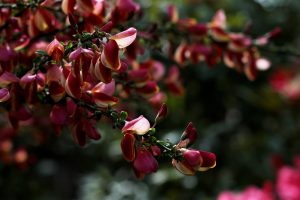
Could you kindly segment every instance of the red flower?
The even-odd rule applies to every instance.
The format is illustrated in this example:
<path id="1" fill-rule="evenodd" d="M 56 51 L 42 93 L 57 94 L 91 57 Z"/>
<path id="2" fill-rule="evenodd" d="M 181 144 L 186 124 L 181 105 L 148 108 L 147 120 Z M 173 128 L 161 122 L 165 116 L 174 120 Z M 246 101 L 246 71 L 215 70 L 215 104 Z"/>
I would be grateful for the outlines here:
<path id="1" fill-rule="evenodd" d="M 281 200 L 299 200 L 300 198 L 300 170 L 295 168 L 285 166 L 280 169 L 279 169 L 277 177 L 277 182 L 276 186 L 278 194 Z"/>
<path id="2" fill-rule="evenodd" d="M 216 158 L 215 154 L 209 152 L 191 149 L 183 149 L 183 148 L 178 151 L 181 151 L 182 155 L 182 160 L 179 160 L 173 159 L 172 162 L 173 165 L 177 170 L 186 175 L 192 175 L 196 173 L 198 171 L 205 171 L 216 166 Z"/>
<path id="3" fill-rule="evenodd" d="M 46 50 L 49 56 L 50 56 L 57 62 L 61 61 L 63 57 L 64 51 L 64 47 L 56 38 L 47 46 Z"/>

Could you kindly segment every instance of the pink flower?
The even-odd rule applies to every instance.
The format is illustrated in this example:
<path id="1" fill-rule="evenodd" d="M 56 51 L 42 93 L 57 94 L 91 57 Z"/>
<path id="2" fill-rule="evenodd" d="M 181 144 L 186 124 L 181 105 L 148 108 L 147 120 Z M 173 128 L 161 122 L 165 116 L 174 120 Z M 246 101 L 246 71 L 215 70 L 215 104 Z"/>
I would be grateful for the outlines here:
<path id="1" fill-rule="evenodd" d="M 270 83 L 273 89 L 283 96 L 290 100 L 295 100 L 299 99 L 300 95 L 300 89 L 299 85 L 300 81 L 300 75 L 298 74 L 293 70 L 279 70 L 275 72 L 274 72 L 271 77 L 270 79 Z"/>
<path id="2" fill-rule="evenodd" d="M 263 189 L 258 188 L 254 186 L 247 187 L 244 191 L 237 193 L 229 191 L 222 192 L 218 197 L 217 200 L 274 200 L 274 198 L 272 194 L 269 190 Z"/>
<path id="3" fill-rule="evenodd" d="M 278 194 L 281 200 L 299 200 L 300 198 L 300 170 L 290 167 L 285 166 L 287 167 L 282 167 L 278 172 L 277 182 L 276 186 Z"/>

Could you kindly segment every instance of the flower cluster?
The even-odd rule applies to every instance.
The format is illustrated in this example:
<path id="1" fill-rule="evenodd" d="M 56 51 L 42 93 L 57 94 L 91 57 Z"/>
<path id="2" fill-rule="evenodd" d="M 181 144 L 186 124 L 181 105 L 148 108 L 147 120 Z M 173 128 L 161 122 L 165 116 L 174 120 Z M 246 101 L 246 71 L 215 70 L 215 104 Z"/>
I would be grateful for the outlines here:
<path id="1" fill-rule="evenodd" d="M 279 27 L 260 37 L 253 39 L 244 33 L 235 33 L 228 31 L 228 26 L 226 20 L 226 16 L 223 10 L 217 11 L 211 22 L 205 23 L 199 23 L 195 18 L 180 18 L 176 9 L 172 4 L 168 8 L 168 14 L 169 20 L 177 31 L 181 34 L 185 34 L 187 37 L 178 45 L 170 40 L 171 45 L 175 52 L 170 54 L 177 63 L 178 65 L 183 66 L 188 63 L 198 64 L 201 61 L 205 62 L 208 66 L 213 66 L 223 60 L 226 66 L 234 69 L 245 74 L 249 80 L 254 80 L 257 75 L 257 70 L 267 70 L 270 66 L 270 62 L 261 56 L 258 47 L 266 45 L 269 41 L 271 39 L 277 36 L 280 31 Z"/>
<path id="2" fill-rule="evenodd" d="M 127 120 L 122 130 L 124 136 L 121 142 L 121 147 L 124 157 L 127 161 L 132 163 L 133 168 L 137 177 L 142 177 L 147 174 L 157 171 L 158 167 L 157 159 L 161 156 L 166 155 L 172 158 L 172 163 L 175 168 L 182 173 L 188 175 L 193 175 L 197 171 L 204 171 L 215 167 L 216 163 L 216 157 L 213 153 L 187 148 L 195 142 L 197 136 L 197 132 L 192 123 L 189 123 L 182 135 L 178 145 L 172 145 L 171 143 L 157 140 L 155 136 L 155 126 L 158 121 L 166 115 L 167 109 L 165 105 L 162 105 L 155 119 L 155 123 L 151 128 L 149 122 L 145 117 L 141 116 L 128 122 Z"/>
<path id="3" fill-rule="evenodd" d="M 122 130 L 124 137 L 121 143 L 124 158 L 132 164 L 137 176 L 142 177 L 146 174 L 157 171 L 158 165 L 158 157 L 168 155 L 172 160 L 177 169 L 186 174 L 215 166 L 215 155 L 211 153 L 185 149 L 189 144 L 185 141 L 195 139 L 195 131 L 191 124 L 185 132 L 186 137 L 177 145 L 158 140 L 155 135 L 155 126 L 166 114 L 166 105 L 162 106 L 152 127 L 147 119 L 141 116 L 131 121 L 126 112 L 113 109 L 115 105 L 122 103 L 122 99 L 128 99 L 133 94 L 149 102 L 156 108 L 165 99 L 165 95 L 159 92 L 158 82 L 162 80 L 165 73 L 165 68 L 162 63 L 150 58 L 142 62 L 136 62 L 136 55 L 144 50 L 136 40 L 138 31 L 132 27 L 118 31 L 118 26 L 132 18 L 140 9 L 139 5 L 130 0 L 117 1 L 113 4 L 104 0 L 95 1 L 91 0 L 85 1 L 63 0 L 58 5 L 58 1 L 48 0 L 42 2 L 38 1 L 21 2 L 9 1 L 0 9 L 1 17 L 1 37 L 6 38 L 0 47 L 0 101 L 8 113 L 8 118 L 12 126 L 11 130 L 15 132 L 20 126 L 33 124 L 34 113 L 44 104 L 52 105 L 48 114 L 55 131 L 59 135 L 64 127 L 69 127 L 75 141 L 81 146 L 85 145 L 87 139 L 98 140 L 102 137 L 95 124 L 104 117 L 109 118 L 112 122 L 114 127 Z M 1 159 L 5 161 L 12 160 L 11 141 L 15 133 L 1 140 Z M 15 152 L 16 162 L 25 162 L 28 156 L 25 150 Z M 166 82 L 169 88 L 178 76 L 178 72 L 171 70 L 169 78 Z M 54 39 L 47 41 L 47 34 Z M 183 167 L 187 168 L 188 172 L 182 169 Z"/>
<path id="4" fill-rule="evenodd" d="M 196 140 L 197 132 L 192 123 L 187 126 L 178 144 L 174 145 L 168 142 L 157 139 L 155 126 L 166 114 L 166 107 L 163 103 L 167 97 L 166 93 L 159 88 L 165 88 L 175 95 L 185 95 L 178 65 L 182 66 L 186 63 L 204 61 L 210 66 L 219 62 L 222 57 L 226 65 L 245 73 L 252 81 L 256 75 L 256 70 L 260 64 L 269 65 L 268 61 L 261 57 L 256 46 L 266 44 L 278 31 L 274 31 L 254 40 L 242 33 L 231 33 L 226 30 L 226 18 L 224 12 L 219 10 L 211 22 L 206 24 L 199 23 L 194 19 L 179 19 L 175 7 L 168 7 L 169 19 L 176 35 L 178 31 L 184 34 L 191 33 L 182 39 L 180 45 L 169 41 L 170 46 L 175 45 L 174 51 L 170 48 L 168 53 L 177 64 L 166 66 L 160 61 L 143 54 L 148 51 L 147 43 L 159 33 L 152 30 L 138 30 L 128 25 L 130 20 L 141 14 L 141 7 L 132 0 L 117 0 L 113 2 L 102 0 L 38 0 L 24 1 L 6 0 L 0 7 L 0 106 L 7 111 L 3 120 L 7 118 L 15 132 L 23 125 L 33 125 L 36 112 L 42 110 L 52 124 L 57 135 L 61 134 L 63 128 L 67 127 L 74 139 L 80 146 L 84 146 L 89 139 L 98 140 L 102 137 L 96 126 L 98 122 L 104 118 L 112 123 L 114 128 L 120 129 L 123 134 L 121 146 L 125 159 L 131 163 L 138 178 L 158 170 L 158 160 L 162 157 L 166 156 L 170 158 L 174 167 L 184 174 L 190 175 L 213 168 L 216 164 L 216 157 L 213 153 L 189 148 Z M 127 112 L 132 112 L 132 116 L 138 115 L 127 108 L 126 102 L 136 99 L 149 103 L 157 110 L 160 109 L 153 125 L 143 116 L 133 119 L 128 116 Z M 2 146 L 15 136 L 13 135 L 0 141 Z M 166 32 L 170 30 L 166 26 Z M 142 54 L 145 58 L 141 59 Z"/>

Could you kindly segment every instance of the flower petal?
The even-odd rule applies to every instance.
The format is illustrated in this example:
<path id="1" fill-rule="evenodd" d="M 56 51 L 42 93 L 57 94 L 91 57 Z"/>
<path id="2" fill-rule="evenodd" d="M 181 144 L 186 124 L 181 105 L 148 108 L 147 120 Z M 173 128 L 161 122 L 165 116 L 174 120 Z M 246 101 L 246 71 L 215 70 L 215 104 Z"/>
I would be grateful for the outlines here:
<path id="1" fill-rule="evenodd" d="M 67 78 L 65 85 L 65 89 L 66 93 L 72 97 L 79 99 L 81 96 L 82 95 L 81 90 L 80 84 L 77 80 L 75 76 L 74 76 L 72 72 L 70 72 Z"/>
<path id="2" fill-rule="evenodd" d="M 182 162 L 174 159 L 172 159 L 172 164 L 177 170 L 183 174 L 188 175 L 194 175 L 196 171 L 188 165 L 186 165 Z"/>
<path id="3" fill-rule="evenodd" d="M 63 125 L 65 122 L 67 118 L 67 114 L 66 110 L 64 106 L 54 105 L 51 111 L 50 116 L 50 120 L 56 125 Z"/>
<path id="4" fill-rule="evenodd" d="M 167 107 L 165 103 L 163 103 L 160 108 L 160 109 L 157 114 L 155 118 L 155 122 L 159 122 L 161 120 L 166 117 L 167 113 Z"/>
<path id="5" fill-rule="evenodd" d="M 154 172 L 156 172 L 158 168 L 158 163 L 156 159 L 153 156 L 148 150 L 140 149 L 137 151 L 137 155 L 135 160 L 134 161 L 133 165 L 135 169 L 139 172 L 146 174 Z"/>
<path id="6" fill-rule="evenodd" d="M 1 88 L 0 91 L 0 102 L 4 102 L 8 100 L 10 98 L 10 94 L 8 89 L 4 88 Z"/>
<path id="7" fill-rule="evenodd" d="M 123 133 L 127 131 L 132 131 L 137 134 L 139 135 L 143 135 L 148 132 L 150 128 L 150 124 L 148 120 L 142 115 L 137 118 L 133 120 L 126 122 L 125 126 L 122 129 L 122 131 Z"/>
<path id="8" fill-rule="evenodd" d="M 137 34 L 137 30 L 134 28 L 132 27 L 128 29 L 115 35 L 114 35 L 109 39 L 114 40 L 118 43 L 119 48 L 125 48 L 131 44 L 136 38 Z"/>
<path id="9" fill-rule="evenodd" d="M 110 83 L 106 84 L 102 82 L 101 82 L 94 86 L 92 90 L 91 89 L 92 93 L 96 92 L 97 93 L 103 93 L 107 95 L 112 96 L 114 94 L 115 90 L 115 80 L 112 80 Z"/>
<path id="10" fill-rule="evenodd" d="M 187 126 L 183 133 L 182 134 L 180 141 L 177 146 L 177 148 L 185 148 L 190 146 L 194 143 L 197 138 L 197 131 L 193 125 L 191 121 Z"/>
<path id="11" fill-rule="evenodd" d="M 216 155 L 213 153 L 199 150 L 201 151 L 198 152 L 200 152 L 202 159 L 203 160 L 201 166 L 196 170 L 201 171 L 205 171 L 209 169 L 214 168 L 216 165 Z"/>
<path id="12" fill-rule="evenodd" d="M 107 83 L 111 82 L 112 78 L 112 74 L 111 69 L 108 68 L 103 65 L 101 61 L 101 60 L 100 56 L 97 60 L 97 61 L 94 67 L 94 73 L 96 77 L 96 78 L 105 83 Z"/>
<path id="13" fill-rule="evenodd" d="M 136 140 L 134 135 L 129 133 L 125 133 L 125 134 L 121 142 L 121 147 L 123 154 L 125 160 L 129 162 L 132 162 L 135 158 L 135 140 Z"/>
<path id="14" fill-rule="evenodd" d="M 104 45 L 103 51 L 101 55 L 101 61 L 103 65 L 110 69 L 115 70 L 119 70 L 121 66 L 121 64 L 119 56 L 119 48 L 117 42 L 113 40 L 109 40 L 108 43 Z"/>
<path id="15" fill-rule="evenodd" d="M 92 93 L 93 98 L 95 102 L 98 106 L 106 108 L 106 107 L 115 105 L 118 101 L 118 98 L 111 96 L 108 95 L 104 93 L 99 92 L 96 92 Z"/>

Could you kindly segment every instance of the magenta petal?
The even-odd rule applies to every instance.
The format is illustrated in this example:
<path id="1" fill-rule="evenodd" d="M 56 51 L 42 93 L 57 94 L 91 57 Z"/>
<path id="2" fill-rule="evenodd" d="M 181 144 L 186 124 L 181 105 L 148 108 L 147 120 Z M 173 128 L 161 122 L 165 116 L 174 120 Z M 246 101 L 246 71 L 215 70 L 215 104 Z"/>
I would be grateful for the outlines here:
<path id="1" fill-rule="evenodd" d="M 118 98 L 111 96 L 108 95 L 104 93 L 100 92 L 93 92 L 92 94 L 94 102 L 100 107 L 104 107 L 104 108 L 106 107 L 115 105 L 118 101 Z"/>
<path id="2" fill-rule="evenodd" d="M 108 68 L 103 65 L 101 61 L 101 58 L 99 58 L 96 63 L 94 68 L 95 76 L 101 81 L 105 83 L 108 83 L 112 81 L 112 74 L 111 69 Z"/>
<path id="3" fill-rule="evenodd" d="M 159 92 L 160 88 L 158 87 L 157 83 L 153 81 L 148 81 L 150 82 L 146 82 L 148 83 L 142 87 L 138 88 L 136 88 L 136 91 L 141 95 L 146 98 L 150 98 L 154 96 L 155 94 Z"/>
<path id="4" fill-rule="evenodd" d="M 100 133 L 97 130 L 88 120 L 84 120 L 82 124 L 83 124 L 83 127 L 85 132 L 88 137 L 95 140 L 99 140 L 101 137 Z"/>
<path id="5" fill-rule="evenodd" d="M 172 160 L 172 164 L 177 170 L 183 174 L 188 175 L 194 175 L 196 171 L 187 163 L 184 161 L 180 161 L 173 159 Z"/>
<path id="6" fill-rule="evenodd" d="M 64 51 L 64 47 L 55 37 L 54 40 L 47 46 L 46 51 L 49 56 L 53 56 L 51 57 L 58 62 L 59 61 L 63 58 Z"/>
<path id="7" fill-rule="evenodd" d="M 5 71 L 0 77 L 0 84 L 3 85 L 7 85 L 11 83 L 18 82 L 19 80 L 19 78 L 14 74 L 10 72 Z"/>
<path id="8" fill-rule="evenodd" d="M 72 52 L 70 53 L 69 58 L 70 61 L 76 60 L 81 54 L 85 55 L 87 57 L 92 58 L 94 54 L 92 50 L 81 48 L 83 47 L 80 47 L 78 48 Z"/>
<path id="9" fill-rule="evenodd" d="M 112 80 L 110 83 L 106 84 L 102 82 L 101 82 L 94 86 L 94 88 L 92 90 L 93 94 L 95 92 L 99 93 L 100 92 L 105 94 L 108 95 L 112 96 L 114 94 L 115 90 L 115 80 Z"/>
<path id="10" fill-rule="evenodd" d="M 0 91 L 0 102 L 4 102 L 8 100 L 10 98 L 10 94 L 8 89 L 4 88 L 1 88 Z"/>
<path id="11" fill-rule="evenodd" d="M 199 170 L 202 171 L 208 169 L 208 168 L 212 168 L 216 166 L 216 155 L 213 153 L 199 150 L 201 151 L 199 151 L 201 155 L 203 161 L 201 165 L 201 168 L 197 170 Z"/>
<path id="12" fill-rule="evenodd" d="M 74 76 L 72 72 L 70 72 L 66 81 L 65 86 L 66 93 L 72 97 L 79 99 L 80 98 L 82 94 L 81 93 L 81 89 L 80 84 Z"/>
<path id="13" fill-rule="evenodd" d="M 82 123 L 78 123 L 80 124 L 77 124 L 73 133 L 73 137 L 76 142 L 81 146 L 84 146 L 86 142 L 86 136 L 84 131 L 83 130 Z"/>
<path id="14" fill-rule="evenodd" d="M 136 158 L 133 163 L 134 168 L 139 172 L 146 174 L 154 172 L 156 172 L 158 168 L 158 163 L 156 159 L 153 156 L 148 150 L 139 149 L 137 152 L 137 154 Z"/>
<path id="15" fill-rule="evenodd" d="M 67 116 L 66 108 L 64 106 L 54 105 L 50 114 L 50 120 L 56 125 L 63 125 L 65 123 Z"/>
<path id="16" fill-rule="evenodd" d="M 195 141 L 197 138 L 197 131 L 193 125 L 192 122 L 190 122 L 183 133 L 181 137 L 181 140 L 177 146 L 180 148 L 185 148 L 192 145 Z"/>
<path id="17" fill-rule="evenodd" d="M 123 153 L 124 159 L 129 162 L 132 162 L 135 158 L 135 140 L 136 140 L 134 135 L 129 133 L 128 133 L 126 134 L 125 134 L 121 142 L 121 149 Z"/>
<path id="18" fill-rule="evenodd" d="M 151 147 L 151 151 L 153 155 L 153 156 L 157 156 L 161 155 L 161 149 L 156 145 L 152 146 Z"/>
<path id="19" fill-rule="evenodd" d="M 25 85 L 29 83 L 31 83 L 35 81 L 36 79 L 36 74 L 32 74 L 32 72 L 29 72 L 25 74 L 20 80 L 20 85 L 24 86 Z"/>
<path id="20" fill-rule="evenodd" d="M 108 22 L 101 27 L 100 30 L 108 33 L 110 32 L 114 25 L 113 25 L 112 21 L 110 21 Z"/>
<path id="21" fill-rule="evenodd" d="M 103 65 L 110 69 L 115 70 L 119 70 L 121 66 L 121 64 L 119 56 L 119 48 L 117 42 L 113 40 L 109 40 L 107 44 L 105 44 L 103 51 L 101 55 L 101 61 Z"/>
<path id="22" fill-rule="evenodd" d="M 200 152 L 196 150 L 187 150 L 183 152 L 183 157 L 186 162 L 192 167 L 194 168 L 200 166 L 200 165 L 202 162 L 202 158 Z"/>
<path id="23" fill-rule="evenodd" d="M 159 111 L 158 112 L 156 117 L 155 118 L 155 122 L 157 122 L 161 120 L 166 117 L 167 113 L 167 107 L 165 103 L 164 102 L 161 106 Z"/>

